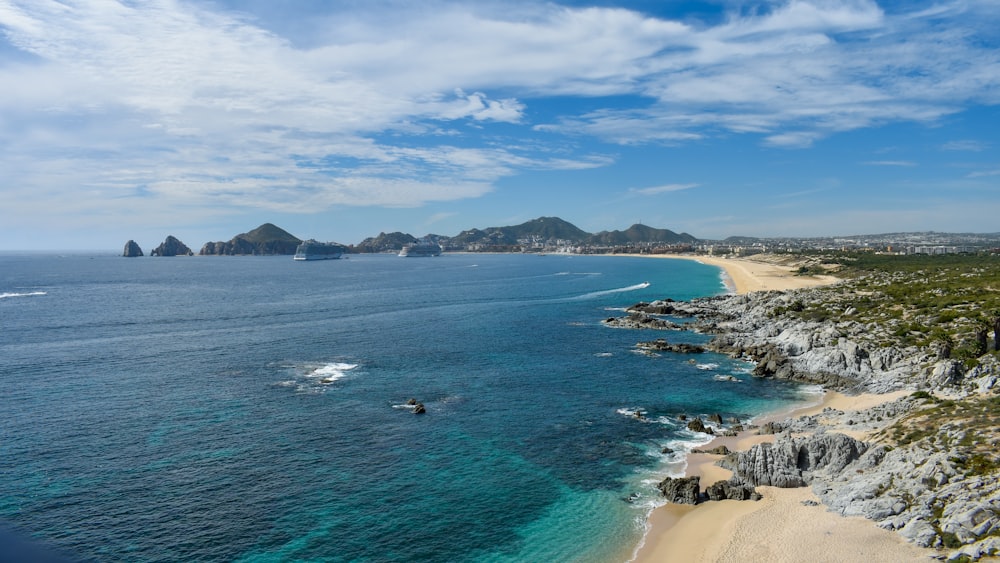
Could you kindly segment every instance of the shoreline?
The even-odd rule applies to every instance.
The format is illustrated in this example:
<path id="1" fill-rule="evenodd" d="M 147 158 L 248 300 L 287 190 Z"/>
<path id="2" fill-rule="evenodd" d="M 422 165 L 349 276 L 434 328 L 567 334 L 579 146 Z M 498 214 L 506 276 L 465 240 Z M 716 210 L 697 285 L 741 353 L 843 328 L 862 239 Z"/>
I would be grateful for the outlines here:
<path id="1" fill-rule="evenodd" d="M 620 254 L 612 256 L 622 256 L 647 258 L 691 260 L 723 269 L 724 282 L 731 293 L 744 294 L 756 291 L 785 290 L 808 288 L 833 284 L 840 280 L 833 275 L 815 275 L 805 276 L 797 275 L 794 269 L 784 265 L 750 258 L 736 258 L 688 254 Z"/>
<path id="2" fill-rule="evenodd" d="M 646 529 L 640 544 L 633 551 L 630 563 L 746 561 L 911 561 L 929 557 L 928 551 L 907 542 L 896 533 L 882 529 L 863 517 L 847 517 L 827 510 L 808 487 L 785 489 L 762 486 L 757 488 L 764 498 L 759 501 L 709 501 L 696 505 L 667 504 L 654 508 L 647 517 Z M 636 255 L 631 256 L 691 260 L 721 268 L 729 293 L 741 295 L 757 291 L 801 289 L 832 284 L 839 280 L 833 276 L 799 276 L 792 267 L 761 260 L 695 255 Z M 892 401 L 908 393 L 902 392 L 851 396 L 823 389 L 819 402 L 811 400 L 754 417 L 755 424 L 821 414 L 827 408 L 845 411 L 859 411 Z M 704 453 L 688 453 L 683 477 L 700 476 L 702 488 L 733 476 L 730 471 L 714 465 L 723 456 Z M 755 430 L 746 430 L 733 437 L 719 436 L 697 449 L 704 450 L 725 446 L 732 451 L 745 451 L 757 443 L 775 441 L 775 435 L 758 435 Z M 840 432 L 859 439 L 868 438 L 865 433 L 823 424 L 825 430 Z"/>
<path id="3" fill-rule="evenodd" d="M 631 563 L 656 563 L 676 561 L 890 561 L 913 561 L 929 557 L 932 552 L 908 543 L 896 533 L 877 527 L 874 522 L 861 517 L 846 517 L 830 511 L 815 497 L 810 487 L 785 489 L 761 486 L 757 490 L 765 497 L 759 501 L 709 501 L 696 505 L 665 504 L 654 509 L 648 518 L 643 540 L 633 553 Z M 851 396 L 827 390 L 821 402 L 761 415 L 757 422 L 820 414 L 828 408 L 846 411 L 862 410 L 897 399 L 909 393 L 905 391 L 883 394 L 866 394 Z M 704 486 L 730 478 L 731 472 L 714 464 L 722 456 L 704 453 L 688 454 L 684 477 L 700 476 Z M 748 429 L 733 437 L 720 436 L 699 449 L 708 449 L 724 445 L 732 451 L 745 451 L 755 444 L 774 441 L 776 435 L 759 435 Z"/>

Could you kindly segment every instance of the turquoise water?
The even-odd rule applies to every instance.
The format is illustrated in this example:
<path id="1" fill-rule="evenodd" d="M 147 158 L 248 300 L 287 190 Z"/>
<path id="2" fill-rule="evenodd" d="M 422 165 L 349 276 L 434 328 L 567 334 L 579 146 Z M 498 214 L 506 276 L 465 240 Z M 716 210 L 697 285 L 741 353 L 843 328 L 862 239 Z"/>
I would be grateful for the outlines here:
<path id="1" fill-rule="evenodd" d="M 100 255 L 0 256 L 0 380 L 5 388 L 0 404 L 0 520 L 80 559 L 128 561 L 624 561 L 641 538 L 646 513 L 658 502 L 653 484 L 664 475 L 682 470 L 683 453 L 662 454 L 663 446 L 680 450 L 702 441 L 678 423 L 676 413 L 750 417 L 800 398 L 797 387 L 750 378 L 746 364 L 721 356 L 638 355 L 634 343 L 664 336 L 674 341 L 701 342 L 707 337 L 687 332 L 656 333 L 606 328 L 599 321 L 640 300 L 691 298 L 724 292 L 719 269 L 689 261 L 615 257 L 451 254 L 436 258 L 406 259 L 383 255 L 304 263 L 286 257 L 124 258 Z M 405 404 L 412 397 L 426 404 L 427 414 L 416 416 Z M 737 375 L 740 383 L 716 380 L 719 375 Z"/>

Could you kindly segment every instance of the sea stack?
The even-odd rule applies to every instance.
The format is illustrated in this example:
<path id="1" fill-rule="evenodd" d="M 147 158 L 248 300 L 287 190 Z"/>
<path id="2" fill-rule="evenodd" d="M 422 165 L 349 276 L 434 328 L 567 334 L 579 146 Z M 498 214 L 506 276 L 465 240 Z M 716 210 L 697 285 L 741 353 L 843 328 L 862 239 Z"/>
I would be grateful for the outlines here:
<path id="1" fill-rule="evenodd" d="M 133 240 L 129 240 L 125 245 L 123 253 L 123 257 L 141 257 L 145 255 L 137 243 Z"/>
<path id="2" fill-rule="evenodd" d="M 163 243 L 151 251 L 150 256 L 191 256 L 194 254 L 189 247 L 173 236 L 168 236 Z"/>

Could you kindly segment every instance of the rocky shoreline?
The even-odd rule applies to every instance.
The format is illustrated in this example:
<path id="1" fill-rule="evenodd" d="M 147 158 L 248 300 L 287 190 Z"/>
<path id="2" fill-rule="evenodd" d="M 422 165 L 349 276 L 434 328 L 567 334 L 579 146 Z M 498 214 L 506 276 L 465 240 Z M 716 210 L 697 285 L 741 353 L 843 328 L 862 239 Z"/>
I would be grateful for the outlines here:
<path id="1" fill-rule="evenodd" d="M 753 375 L 812 384 L 849 394 L 906 391 L 902 398 L 860 411 L 826 410 L 819 414 L 777 421 L 769 430 L 778 432 L 773 443 L 760 443 L 722 457 L 718 464 L 732 471 L 734 477 L 701 490 L 698 478 L 667 479 L 659 486 L 672 502 L 696 503 L 718 498 L 757 499 L 756 486 L 809 487 L 828 509 L 845 516 L 862 516 L 947 560 L 974 560 L 1000 552 L 1000 465 L 995 458 L 1000 418 L 1000 364 L 995 355 L 985 354 L 973 365 L 944 355 L 928 346 L 886 344 L 884 336 L 894 328 L 852 317 L 850 287 L 727 295 L 684 302 L 662 301 L 635 304 L 624 316 L 603 321 L 610 327 L 691 330 L 714 335 L 707 349 L 757 363 Z M 817 320 L 787 313 L 811 309 L 840 307 L 841 314 Z M 645 344 L 647 348 L 674 352 L 664 339 Z"/>

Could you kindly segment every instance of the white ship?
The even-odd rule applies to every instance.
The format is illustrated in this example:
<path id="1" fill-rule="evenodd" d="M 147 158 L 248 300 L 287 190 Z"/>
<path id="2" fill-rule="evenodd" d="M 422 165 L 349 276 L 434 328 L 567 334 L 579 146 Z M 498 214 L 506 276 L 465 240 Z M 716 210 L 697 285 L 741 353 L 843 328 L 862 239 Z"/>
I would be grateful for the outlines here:
<path id="1" fill-rule="evenodd" d="M 440 245 L 434 242 L 427 240 L 405 245 L 400 252 L 398 256 L 405 257 L 421 257 L 438 256 L 442 253 L 442 249 Z"/>
<path id="2" fill-rule="evenodd" d="M 301 243 L 297 248 L 293 259 L 299 261 L 338 259 L 343 255 L 346 250 L 345 246 L 335 243 L 323 243 L 311 239 Z"/>

